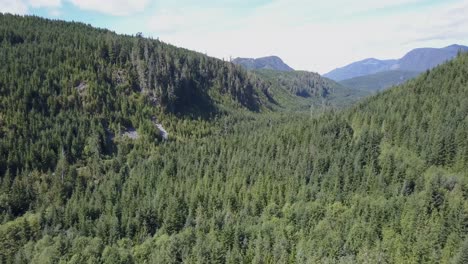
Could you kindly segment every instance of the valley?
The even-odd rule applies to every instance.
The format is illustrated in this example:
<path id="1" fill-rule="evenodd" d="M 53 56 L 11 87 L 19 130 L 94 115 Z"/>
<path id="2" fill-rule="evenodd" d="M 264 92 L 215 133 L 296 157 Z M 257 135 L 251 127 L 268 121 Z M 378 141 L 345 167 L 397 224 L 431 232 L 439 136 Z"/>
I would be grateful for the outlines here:
<path id="1" fill-rule="evenodd" d="M 6 14 L 0 14 L 0 123 L 0 263 L 466 263 L 468 246 L 468 54 L 460 52 L 451 60 L 409 77 L 394 87 L 377 93 L 372 93 L 388 86 L 367 80 L 365 87 L 334 81 L 313 72 L 295 71 L 281 60 L 280 69 L 264 65 L 249 68 L 142 36 L 123 35 L 81 23 Z"/>

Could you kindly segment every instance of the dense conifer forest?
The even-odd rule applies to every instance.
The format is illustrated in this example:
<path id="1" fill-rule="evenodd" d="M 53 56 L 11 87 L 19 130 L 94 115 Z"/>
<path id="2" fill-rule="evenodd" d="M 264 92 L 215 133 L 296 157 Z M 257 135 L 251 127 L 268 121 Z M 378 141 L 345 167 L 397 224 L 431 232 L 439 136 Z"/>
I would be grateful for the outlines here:
<path id="1" fill-rule="evenodd" d="M 323 99 L 323 86 L 301 86 L 301 78 L 295 79 L 291 75 L 274 77 L 244 70 L 239 66 L 141 36 L 123 36 L 82 24 L 0 14 L 0 233 L 0 263 L 468 263 L 468 54 L 463 54 L 405 84 L 367 98 L 346 109 L 331 107 L 300 110 L 293 104 L 314 105 L 314 99 Z M 168 140 L 163 138 L 158 123 L 169 132 Z M 306 90 L 311 101 L 295 96 Z M 287 89 L 288 83 L 299 84 Z"/>

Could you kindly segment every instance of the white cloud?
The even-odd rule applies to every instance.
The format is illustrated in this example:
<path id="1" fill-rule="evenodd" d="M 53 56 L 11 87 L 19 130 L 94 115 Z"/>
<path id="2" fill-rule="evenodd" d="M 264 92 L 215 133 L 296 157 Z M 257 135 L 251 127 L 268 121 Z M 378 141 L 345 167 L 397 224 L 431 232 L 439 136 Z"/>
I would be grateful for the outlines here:
<path id="1" fill-rule="evenodd" d="M 54 7 L 56 8 L 61 6 L 61 0 L 29 0 L 28 2 L 31 7 L 36 8 L 40 8 L 45 7 L 47 8 Z"/>
<path id="2" fill-rule="evenodd" d="M 117 16 L 126 16 L 141 12 L 145 10 L 151 2 L 153 0 L 0 0 L 0 12 L 7 12 L 19 14 L 26 14 L 33 8 L 47 8 L 52 16 L 56 16 L 60 14 L 60 9 L 64 1 L 68 1 L 75 6 L 83 10 L 90 11 L 96 11 L 105 14 Z"/>
<path id="3" fill-rule="evenodd" d="M 147 25 L 153 33 L 154 32 L 170 34 L 176 32 L 203 31 L 212 31 L 225 30 L 229 29 L 229 24 L 235 20 L 227 9 L 219 8 L 188 8 L 180 9 L 178 8 L 173 10 L 163 9 L 159 11 L 149 19 Z"/>
<path id="4" fill-rule="evenodd" d="M 104 14 L 108 14 L 118 16 L 125 16 L 141 12 L 145 10 L 148 6 L 150 4 L 150 0 L 67 0 L 69 1 L 81 9 L 91 11 L 96 11 Z"/>
<path id="5" fill-rule="evenodd" d="M 417 41 L 444 40 L 445 39 L 460 39 L 468 37 L 468 1 L 464 1 L 440 9 L 429 16 L 418 16 L 421 22 L 418 24 L 411 25 L 411 30 L 419 33 L 419 38 L 414 39 Z M 429 27 L 425 24 L 432 25 Z"/>
<path id="6" fill-rule="evenodd" d="M 203 9 L 191 9 L 185 12 L 177 10 L 166 10 L 163 14 L 157 13 L 148 23 L 149 30 L 165 41 L 184 47 L 197 50 L 219 58 L 233 56 L 257 57 L 269 55 L 277 55 L 281 57 L 294 68 L 315 71 L 323 73 L 335 68 L 366 57 L 397 58 L 412 48 L 423 46 L 442 46 L 453 43 L 468 44 L 468 1 L 449 2 L 422 8 L 403 9 L 404 4 L 418 4 L 419 0 L 388 0 L 376 1 L 372 0 L 354 1 L 349 0 L 311 2 L 307 0 L 278 0 L 270 4 L 260 7 L 249 15 L 233 15 L 230 9 L 226 8 L 215 12 L 208 12 Z"/>
<path id="7" fill-rule="evenodd" d="M 19 14 L 23 14 L 27 13 L 28 9 L 28 5 L 21 0 L 0 0 L 0 12 L 6 13 Z"/>
<path id="8" fill-rule="evenodd" d="M 301 19 L 301 17 L 317 17 L 315 16 L 324 17 L 337 17 L 346 15 L 363 13 L 372 10 L 381 9 L 416 3 L 425 1 L 423 0 L 344 0 L 333 0 L 321 1 L 299 0 L 275 0 L 270 4 L 265 6 L 258 10 L 259 13 L 278 13 L 278 11 L 282 11 L 282 16 L 288 16 L 292 18 Z"/>
<path id="9" fill-rule="evenodd" d="M 63 14 L 62 13 L 60 10 L 61 9 L 56 8 L 51 9 L 49 11 L 49 15 L 53 17 L 58 17 Z"/>
<path id="10" fill-rule="evenodd" d="M 167 33 L 181 30 L 182 29 L 187 26 L 184 22 L 184 16 L 176 13 L 171 13 L 165 9 L 158 13 L 158 14 L 150 18 L 148 22 L 148 26 L 150 27 L 153 32 Z"/>
<path id="11" fill-rule="evenodd" d="M 18 14 L 22 14 L 20 15 L 27 14 L 30 10 L 30 8 L 55 8 L 52 12 L 56 13 L 58 8 L 60 8 L 61 4 L 61 0 L 0 0 L 0 12 Z"/>

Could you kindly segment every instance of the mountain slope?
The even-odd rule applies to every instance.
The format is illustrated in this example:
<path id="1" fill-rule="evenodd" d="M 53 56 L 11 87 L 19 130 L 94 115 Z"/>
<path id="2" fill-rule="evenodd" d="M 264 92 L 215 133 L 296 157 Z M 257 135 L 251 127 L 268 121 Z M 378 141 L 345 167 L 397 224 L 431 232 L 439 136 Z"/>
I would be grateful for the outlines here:
<path id="1" fill-rule="evenodd" d="M 296 96 L 307 99 L 307 106 L 317 104 L 322 105 L 325 103 L 335 107 L 349 106 L 358 100 L 368 95 L 365 91 L 362 91 L 345 87 L 334 81 L 321 76 L 317 73 L 302 71 L 296 71 L 286 72 L 270 70 L 258 70 L 254 72 L 263 79 L 270 81 L 274 87 L 278 87 L 291 93 Z"/>
<path id="2" fill-rule="evenodd" d="M 419 72 L 402 71 L 396 70 L 392 70 L 390 71 L 386 71 L 344 80 L 338 82 L 343 86 L 351 88 L 365 91 L 372 92 L 383 90 L 392 86 L 399 85 L 419 75 Z"/>
<path id="3" fill-rule="evenodd" d="M 66 152 L 68 161 L 75 161 L 90 155 L 86 149 L 90 143 L 89 134 L 93 136 L 101 152 L 110 154 L 115 146 L 113 139 L 128 132 L 138 131 L 141 136 L 146 135 L 157 139 L 162 132 L 155 125 L 166 116 L 174 114 L 183 117 L 209 117 L 218 114 L 227 108 L 254 111 L 259 111 L 272 105 L 267 94 L 268 84 L 238 66 L 197 53 L 138 36 L 134 37 L 117 35 L 107 30 L 96 29 L 82 24 L 48 20 L 35 17 L 24 17 L 0 14 L 0 38 L 2 66 L 0 70 L 1 103 L 0 108 L 1 139 L 0 174 L 9 173 L 15 174 L 25 168 L 32 167 L 46 171 L 53 168 L 58 161 L 57 153 Z M 16 156 L 16 151 L 27 150 L 28 156 Z"/>
<path id="4" fill-rule="evenodd" d="M 279 71 L 293 71 L 293 69 L 283 62 L 280 57 L 275 56 L 271 56 L 267 57 L 264 57 L 255 59 L 249 58 L 237 58 L 231 61 L 235 64 L 240 65 L 246 69 L 248 70 L 252 70 L 267 69 Z"/>
<path id="5" fill-rule="evenodd" d="M 456 56 L 459 51 L 465 52 L 468 51 L 468 47 L 459 45 L 452 45 L 442 48 L 421 48 L 412 50 L 400 59 L 394 60 L 389 60 L 367 59 L 349 64 L 341 68 L 338 68 L 328 73 L 324 74 L 325 77 L 338 81 L 376 73 L 385 71 L 396 70 L 416 72 L 422 72 L 428 69 L 430 69 Z"/>

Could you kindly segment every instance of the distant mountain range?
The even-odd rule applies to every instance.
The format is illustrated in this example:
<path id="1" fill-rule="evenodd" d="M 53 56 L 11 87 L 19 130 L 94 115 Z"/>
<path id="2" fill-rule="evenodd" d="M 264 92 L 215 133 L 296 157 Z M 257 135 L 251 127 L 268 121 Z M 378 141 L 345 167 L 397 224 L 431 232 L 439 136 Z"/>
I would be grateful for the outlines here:
<path id="1" fill-rule="evenodd" d="M 340 81 L 356 77 L 363 76 L 389 70 L 391 70 L 392 66 L 397 64 L 398 60 L 381 60 L 373 58 L 369 58 L 356 62 L 354 62 L 341 68 L 338 68 L 330 72 L 323 75 L 325 77 L 332 79 L 336 81 Z"/>
<path id="2" fill-rule="evenodd" d="M 237 58 L 232 61 L 232 63 L 243 66 L 245 68 L 249 70 L 255 70 L 266 69 L 280 71 L 293 71 L 295 70 L 282 61 L 282 59 L 276 56 L 267 56 L 269 57 L 256 58 L 258 59 L 250 58 Z"/>
<path id="3" fill-rule="evenodd" d="M 341 107 L 349 105 L 370 94 L 368 91 L 346 87 L 335 81 L 328 78 L 323 77 L 319 74 L 314 72 L 301 71 L 297 71 L 289 66 L 280 58 L 276 56 L 271 56 L 254 59 L 255 58 L 237 58 L 231 61 L 233 63 L 253 72 L 258 76 L 272 84 L 276 89 L 270 89 L 275 92 L 278 101 L 284 101 L 279 91 L 287 91 L 292 95 L 302 98 L 290 105 L 298 104 L 299 109 L 304 105 L 299 102 L 303 102 L 308 106 L 316 104 L 323 105 L 324 101 L 328 105 L 336 107 Z"/>
<path id="4" fill-rule="evenodd" d="M 459 51 L 466 52 L 468 51 L 468 47 L 460 45 L 452 45 L 442 48 L 420 48 L 412 50 L 400 59 L 382 60 L 371 58 L 356 62 L 334 70 L 324 75 L 326 77 L 337 81 L 341 81 L 362 76 L 389 71 L 399 71 L 378 75 L 386 78 L 385 82 L 390 86 L 401 82 L 401 75 L 395 74 L 396 73 L 406 72 L 403 76 L 410 76 L 414 77 L 416 74 L 432 68 L 442 63 L 455 57 Z M 390 80 L 390 75 L 395 77 L 394 81 Z M 353 83 L 357 83 L 355 79 Z M 361 80 L 367 80 L 365 78 Z"/>

